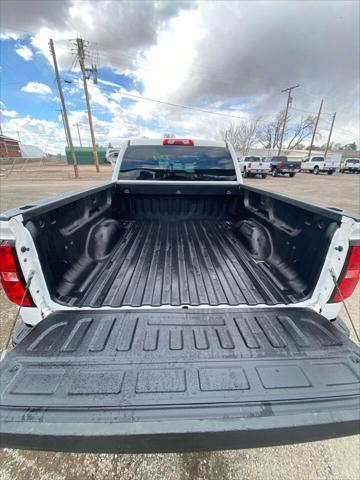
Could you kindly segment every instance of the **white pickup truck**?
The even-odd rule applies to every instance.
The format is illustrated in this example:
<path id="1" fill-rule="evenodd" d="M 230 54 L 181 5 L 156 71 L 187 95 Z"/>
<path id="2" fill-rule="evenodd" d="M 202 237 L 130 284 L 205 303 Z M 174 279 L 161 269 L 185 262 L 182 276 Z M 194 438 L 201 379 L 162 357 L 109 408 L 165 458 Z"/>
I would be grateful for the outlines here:
<path id="1" fill-rule="evenodd" d="M 332 159 L 326 158 L 322 156 L 314 155 L 316 156 L 306 157 L 302 160 L 301 166 L 301 170 L 304 172 L 312 173 L 316 175 L 320 173 L 326 173 L 331 176 L 340 166 L 340 162 Z"/>
<path id="2" fill-rule="evenodd" d="M 360 172 L 360 159 L 358 158 L 346 158 L 344 162 L 342 164 L 340 169 L 341 173 L 352 173 L 359 174 Z"/>
<path id="3" fill-rule="evenodd" d="M 245 178 L 253 176 L 260 175 L 264 180 L 270 172 L 270 163 L 266 159 L 259 156 L 242 156 L 239 161 L 241 172 Z"/>
<path id="4" fill-rule="evenodd" d="M 117 157 L 120 149 L 111 147 L 112 148 L 108 148 L 105 155 L 105 161 L 112 166 L 113 169 L 116 163 Z"/>
<path id="5" fill-rule="evenodd" d="M 343 302 L 353 293 L 360 276 L 360 218 L 337 209 L 315 205 L 243 184 L 234 148 L 225 143 L 188 139 L 130 140 L 121 147 L 111 182 L 27 204 L 1 214 L 0 272 L 3 288 L 9 299 L 19 306 L 23 321 L 13 336 L 14 347 L 0 363 L 0 443 L 2 447 L 81 452 L 167 452 L 243 448 L 310 441 L 358 433 L 360 414 L 360 349 L 350 338 L 338 316 Z"/>

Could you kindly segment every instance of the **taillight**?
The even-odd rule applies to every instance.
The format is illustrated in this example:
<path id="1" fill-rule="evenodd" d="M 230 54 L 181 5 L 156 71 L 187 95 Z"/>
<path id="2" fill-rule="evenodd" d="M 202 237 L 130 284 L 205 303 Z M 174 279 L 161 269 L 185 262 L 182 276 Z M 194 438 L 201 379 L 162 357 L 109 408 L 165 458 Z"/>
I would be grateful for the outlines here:
<path id="1" fill-rule="evenodd" d="M 331 303 L 341 302 L 342 300 L 350 297 L 354 291 L 359 281 L 360 277 L 360 245 L 356 245 L 354 246 L 350 246 L 346 261 L 342 271 L 338 280 L 338 287 L 339 288 L 335 287 L 330 300 Z"/>
<path id="2" fill-rule="evenodd" d="M 251 168 L 251 164 L 252 166 L 251 162 L 249 162 L 248 167 L 249 168 Z"/>
<path id="3" fill-rule="evenodd" d="M 194 141 L 191 139 L 176 139 L 168 138 L 163 140 L 163 145 L 181 145 L 194 146 Z"/>
<path id="4" fill-rule="evenodd" d="M 15 246 L 8 244 L 2 244 L 0 247 L 0 273 L 1 283 L 8 298 L 14 303 L 20 305 L 23 299 L 22 305 L 24 306 L 31 307 L 35 305 L 29 292 L 24 297 L 25 289 L 25 282 L 21 272 L 16 253 Z"/>

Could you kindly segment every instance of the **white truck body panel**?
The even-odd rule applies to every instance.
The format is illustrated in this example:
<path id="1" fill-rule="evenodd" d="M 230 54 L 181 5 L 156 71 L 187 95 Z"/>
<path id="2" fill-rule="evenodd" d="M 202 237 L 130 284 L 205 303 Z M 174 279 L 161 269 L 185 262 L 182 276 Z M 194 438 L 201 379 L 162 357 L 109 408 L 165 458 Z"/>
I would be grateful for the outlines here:
<path id="1" fill-rule="evenodd" d="M 301 169 L 302 171 L 314 173 L 327 172 L 334 172 L 340 168 L 340 161 L 331 158 L 325 158 L 324 156 L 314 155 L 310 157 L 306 157 L 302 160 Z"/>
<path id="2" fill-rule="evenodd" d="M 243 156 L 239 159 L 239 163 L 242 174 L 246 176 L 251 175 L 267 175 L 270 171 L 270 162 L 265 158 L 258 156 Z"/>
<path id="3" fill-rule="evenodd" d="M 358 158 L 347 158 L 342 164 L 340 170 L 343 173 L 347 172 L 354 173 L 359 173 L 360 171 L 360 159 Z"/>

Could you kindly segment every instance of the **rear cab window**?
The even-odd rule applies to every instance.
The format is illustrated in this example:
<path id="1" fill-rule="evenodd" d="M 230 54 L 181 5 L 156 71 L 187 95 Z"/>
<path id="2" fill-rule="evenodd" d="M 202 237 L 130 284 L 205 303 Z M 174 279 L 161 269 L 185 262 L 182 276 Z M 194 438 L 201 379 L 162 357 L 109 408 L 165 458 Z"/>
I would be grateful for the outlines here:
<path id="1" fill-rule="evenodd" d="M 288 160 L 286 156 L 275 156 L 271 158 L 271 161 L 278 162 L 287 162 L 287 160 Z"/>
<path id="2" fill-rule="evenodd" d="M 188 181 L 236 181 L 236 173 L 234 164 L 229 150 L 224 147 L 216 147 L 173 145 L 130 145 L 126 150 L 120 166 L 118 177 L 119 180 L 139 180 Z"/>

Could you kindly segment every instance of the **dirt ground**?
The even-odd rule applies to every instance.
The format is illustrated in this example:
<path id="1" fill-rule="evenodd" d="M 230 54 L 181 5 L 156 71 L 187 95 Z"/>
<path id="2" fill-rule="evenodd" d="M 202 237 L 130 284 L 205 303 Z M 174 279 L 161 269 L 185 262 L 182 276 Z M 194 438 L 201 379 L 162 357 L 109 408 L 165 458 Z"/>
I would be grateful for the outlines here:
<path id="1" fill-rule="evenodd" d="M 317 479 L 356 480 L 360 478 L 360 435 L 338 439 L 312 443 L 269 448 L 201 453 L 136 455 L 104 454 L 71 454 L 13 450 L 7 449 L 0 451 L 0 480 L 63 479 L 116 479 L 183 480 L 214 479 L 221 480 L 242 479 L 260 479 L 313 480 Z M 90 166 L 80 166 L 80 179 L 74 180 L 71 168 L 64 166 L 33 167 L 32 171 L 25 169 L 14 172 L 8 177 L 0 175 L 0 212 L 7 209 L 58 193 L 85 187 L 108 180 L 111 176 L 111 167 L 103 166 L 100 175 Z M 360 176 L 348 174 L 323 175 L 299 174 L 294 178 L 285 177 L 261 179 L 247 179 L 246 183 L 294 197 L 355 212 L 360 212 Z M 14 306 L 0 292 L 0 342 L 6 338 L 15 312 Z M 360 300 L 359 291 L 348 302 L 349 309 L 358 329 Z M 349 324 L 343 312 L 343 319 Z"/>

